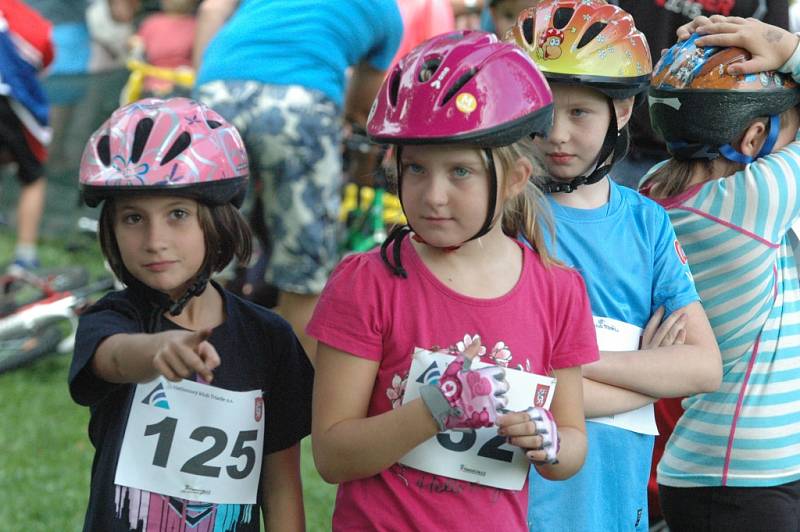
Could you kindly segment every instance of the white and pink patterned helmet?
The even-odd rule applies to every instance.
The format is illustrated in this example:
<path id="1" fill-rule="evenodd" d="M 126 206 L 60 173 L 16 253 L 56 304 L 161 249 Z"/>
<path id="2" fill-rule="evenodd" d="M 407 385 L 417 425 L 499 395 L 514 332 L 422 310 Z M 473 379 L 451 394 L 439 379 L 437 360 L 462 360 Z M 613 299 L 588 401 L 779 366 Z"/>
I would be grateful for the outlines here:
<path id="1" fill-rule="evenodd" d="M 88 205 L 94 207 L 105 199 L 116 195 L 136 193 L 145 194 L 162 193 L 191 197 L 208 204 L 224 204 L 229 202 L 239 207 L 244 199 L 248 174 L 248 159 L 244 144 L 237 130 L 217 113 L 205 105 L 187 98 L 174 98 L 163 100 L 151 98 L 142 100 L 117 109 L 110 117 L 89 139 L 81 160 L 79 181 L 84 199 Z"/>

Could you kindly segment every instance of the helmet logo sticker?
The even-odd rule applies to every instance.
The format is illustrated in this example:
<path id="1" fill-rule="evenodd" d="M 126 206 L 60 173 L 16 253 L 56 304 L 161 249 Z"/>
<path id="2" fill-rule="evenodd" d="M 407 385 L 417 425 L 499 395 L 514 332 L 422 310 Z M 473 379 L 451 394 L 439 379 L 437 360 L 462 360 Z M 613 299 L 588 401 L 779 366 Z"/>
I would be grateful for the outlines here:
<path id="1" fill-rule="evenodd" d="M 456 98 L 456 105 L 457 109 L 463 113 L 468 114 L 474 111 L 477 107 L 477 101 L 473 94 L 466 92 L 464 92 L 459 94 Z"/>
<path id="2" fill-rule="evenodd" d="M 449 73 L 450 69 L 449 67 L 445 67 L 436 79 L 432 82 L 431 83 L 431 87 L 437 90 L 441 89 L 441 83 L 445 76 Z"/>
<path id="3" fill-rule="evenodd" d="M 538 44 L 536 51 L 540 58 L 545 59 L 558 59 L 562 54 L 561 44 L 564 39 L 564 32 L 556 28 L 551 27 L 541 33 L 538 40 Z"/>

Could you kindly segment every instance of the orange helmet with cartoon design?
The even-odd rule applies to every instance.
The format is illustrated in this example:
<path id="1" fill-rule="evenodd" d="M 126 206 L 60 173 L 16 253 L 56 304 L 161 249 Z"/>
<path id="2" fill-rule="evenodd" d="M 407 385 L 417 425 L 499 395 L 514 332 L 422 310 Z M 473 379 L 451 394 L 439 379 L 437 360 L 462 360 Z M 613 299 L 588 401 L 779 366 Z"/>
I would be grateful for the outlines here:
<path id="1" fill-rule="evenodd" d="M 526 51 L 549 81 L 581 84 L 590 86 L 615 99 L 620 99 L 641 94 L 647 89 L 652 68 L 652 62 L 648 45 L 644 36 L 635 26 L 632 16 L 617 6 L 609 4 L 602 0 L 545 0 L 520 13 L 515 25 L 506 36 L 507 40 L 513 40 Z"/>

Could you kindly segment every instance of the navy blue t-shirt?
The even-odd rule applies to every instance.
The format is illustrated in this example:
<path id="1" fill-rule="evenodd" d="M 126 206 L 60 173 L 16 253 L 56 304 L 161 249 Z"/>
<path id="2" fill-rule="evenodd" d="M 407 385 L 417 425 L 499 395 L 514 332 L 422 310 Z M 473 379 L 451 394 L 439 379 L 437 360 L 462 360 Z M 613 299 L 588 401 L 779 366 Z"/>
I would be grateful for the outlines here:
<path id="1" fill-rule="evenodd" d="M 114 485 L 114 478 L 135 385 L 109 383 L 98 378 L 90 368 L 90 362 L 101 341 L 115 334 L 145 332 L 153 311 L 149 303 L 129 290 L 108 294 L 88 310 L 80 319 L 69 379 L 70 394 L 76 402 L 90 408 L 89 437 L 96 450 L 92 467 L 89 502 L 84 525 L 84 531 L 123 532 L 135 531 L 201 530 L 209 532 L 257 532 L 260 528 L 259 505 L 217 504 L 194 502 Z M 221 364 L 214 371 L 213 386 L 235 391 L 262 390 L 265 407 L 264 455 L 290 447 L 310 433 L 311 394 L 313 381 L 313 368 L 288 323 L 272 311 L 239 298 L 212 282 L 210 288 L 217 289 L 223 297 L 226 320 L 214 329 L 208 340 L 219 353 Z M 161 318 L 158 330 L 182 329 L 166 318 Z"/>

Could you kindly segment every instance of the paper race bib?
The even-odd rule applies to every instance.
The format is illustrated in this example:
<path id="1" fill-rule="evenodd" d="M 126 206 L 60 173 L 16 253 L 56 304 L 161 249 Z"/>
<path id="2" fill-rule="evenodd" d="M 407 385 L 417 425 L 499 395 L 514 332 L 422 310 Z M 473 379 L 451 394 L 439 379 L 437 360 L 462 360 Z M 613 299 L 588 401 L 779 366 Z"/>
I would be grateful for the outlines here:
<path id="1" fill-rule="evenodd" d="M 506 443 L 506 438 L 498 436 L 496 427 L 478 429 L 472 432 L 444 431 L 416 447 L 399 460 L 400 463 L 429 473 L 504 489 L 521 490 L 529 471 L 529 462 L 520 448 Z M 507 394 L 509 411 L 520 411 L 532 406 L 549 408 L 555 389 L 556 379 L 509 368 L 504 368 L 510 388 Z M 414 354 L 403 400 L 403 404 L 419 397 L 420 385 L 435 383 L 455 356 L 417 348 Z M 474 369 L 489 365 L 476 358 L 472 365 Z"/>
<path id="2" fill-rule="evenodd" d="M 601 351 L 630 351 L 639 349 L 642 329 L 636 326 L 621 321 L 603 317 L 593 317 L 594 321 L 598 346 Z M 590 421 L 619 427 L 642 434 L 657 435 L 658 431 L 656 424 L 653 404 L 649 404 L 637 409 L 609 416 L 589 418 Z"/>
<path id="3" fill-rule="evenodd" d="M 160 377 L 150 382 L 137 385 L 123 440 L 115 477 L 115 484 L 186 499 L 219 504 L 256 504 L 258 483 L 260 479 L 264 436 L 264 405 L 261 391 L 235 392 L 190 381 L 172 382 Z"/>

